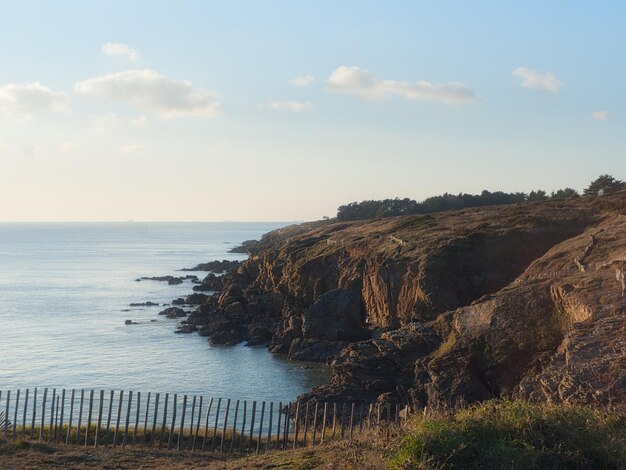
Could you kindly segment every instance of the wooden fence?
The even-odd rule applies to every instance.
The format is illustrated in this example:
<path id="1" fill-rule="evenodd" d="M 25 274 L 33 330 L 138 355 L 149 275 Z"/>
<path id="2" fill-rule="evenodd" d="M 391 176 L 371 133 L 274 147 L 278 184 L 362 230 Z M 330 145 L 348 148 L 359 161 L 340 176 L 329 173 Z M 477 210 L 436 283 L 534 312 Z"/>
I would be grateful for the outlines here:
<path id="1" fill-rule="evenodd" d="M 60 389 L 33 389 L 0 392 L 0 408 L 5 420 L 0 419 L 0 434 L 7 439 L 33 439 L 43 441 L 96 447 L 100 446 L 125 447 L 130 444 L 170 449 L 227 453 L 258 452 L 318 445 L 330 440 L 352 438 L 358 434 L 382 427 L 401 426 L 409 409 L 387 405 L 363 403 L 300 401 L 286 403 L 270 401 L 242 400 L 148 392 Z"/>

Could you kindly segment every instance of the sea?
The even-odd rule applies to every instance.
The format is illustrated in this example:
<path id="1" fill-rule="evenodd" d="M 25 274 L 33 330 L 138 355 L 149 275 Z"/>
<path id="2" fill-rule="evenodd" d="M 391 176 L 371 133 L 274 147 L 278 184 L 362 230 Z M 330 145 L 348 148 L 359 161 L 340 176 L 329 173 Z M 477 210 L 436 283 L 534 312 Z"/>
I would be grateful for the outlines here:
<path id="1" fill-rule="evenodd" d="M 270 354 L 265 347 L 231 346 L 214 346 L 198 334 L 174 334 L 178 321 L 157 315 L 172 299 L 192 293 L 193 284 L 189 281 L 176 285 L 147 280 L 136 282 L 139 277 L 196 274 L 200 279 L 207 273 L 179 271 L 212 260 L 244 260 L 246 255 L 228 253 L 230 249 L 245 240 L 257 239 L 264 233 L 284 225 L 279 223 L 154 223 L 123 222 L 115 223 L 0 223 L 0 390 L 49 389 L 126 390 L 221 397 L 245 400 L 289 401 L 329 379 L 325 365 L 289 361 L 282 356 Z M 129 307 L 131 303 L 148 302 L 161 304 L 153 307 Z M 125 325 L 127 319 L 137 324 Z"/>

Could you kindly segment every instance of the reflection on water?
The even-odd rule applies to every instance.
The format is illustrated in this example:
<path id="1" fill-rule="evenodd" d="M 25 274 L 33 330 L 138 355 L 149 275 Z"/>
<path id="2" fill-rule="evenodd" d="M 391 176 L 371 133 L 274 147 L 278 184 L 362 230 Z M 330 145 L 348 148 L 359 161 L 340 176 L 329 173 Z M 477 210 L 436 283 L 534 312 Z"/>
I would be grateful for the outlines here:
<path id="1" fill-rule="evenodd" d="M 132 390 L 262 400 L 288 400 L 327 380 L 327 370 L 323 365 L 291 362 L 268 353 L 264 347 L 216 347 L 197 335 L 177 335 L 173 333 L 177 322 L 157 315 L 162 306 L 131 308 L 128 303 L 150 301 L 162 304 L 191 292 L 192 284 L 169 286 L 165 283 L 153 281 L 134 282 L 139 276 L 181 275 L 178 269 L 214 259 L 243 259 L 242 255 L 225 253 L 230 247 L 281 225 L 265 223 L 120 223 L 116 224 L 0 224 L 0 327 L 2 334 L 0 345 L 0 388 L 7 389 L 42 387 Z M 139 322 L 135 325 L 124 325 L 126 319 Z"/>

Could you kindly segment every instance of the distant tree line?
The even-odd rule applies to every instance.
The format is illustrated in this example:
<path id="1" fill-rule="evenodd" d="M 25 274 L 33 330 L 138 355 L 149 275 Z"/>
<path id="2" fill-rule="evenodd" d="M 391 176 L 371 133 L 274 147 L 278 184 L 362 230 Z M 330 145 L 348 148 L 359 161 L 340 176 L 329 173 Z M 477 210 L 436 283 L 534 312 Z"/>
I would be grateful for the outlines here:
<path id="1" fill-rule="evenodd" d="M 524 202 L 541 201 L 551 199 L 564 199 L 581 196 L 574 188 L 563 188 L 549 194 L 543 190 L 536 190 L 529 193 L 518 192 L 508 193 L 500 191 L 492 192 L 484 190 L 479 194 L 467 194 L 463 193 L 455 194 L 446 193 L 442 195 L 430 197 L 421 202 L 408 198 L 400 199 L 368 200 L 341 205 L 338 209 L 336 219 L 340 221 L 347 221 L 417 214 L 423 214 L 475 207 L 512 204 Z M 597 196 L 626 189 L 626 183 L 608 175 L 601 175 L 584 190 L 583 196 Z"/>

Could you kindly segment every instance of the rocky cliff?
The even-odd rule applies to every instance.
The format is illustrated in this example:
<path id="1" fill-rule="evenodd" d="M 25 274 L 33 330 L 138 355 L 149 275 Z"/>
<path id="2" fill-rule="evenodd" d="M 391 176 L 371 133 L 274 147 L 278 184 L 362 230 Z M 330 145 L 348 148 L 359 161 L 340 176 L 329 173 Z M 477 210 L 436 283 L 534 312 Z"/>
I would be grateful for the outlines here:
<path id="1" fill-rule="evenodd" d="M 287 353 L 293 359 L 328 360 L 332 371 L 331 383 L 312 391 L 310 396 L 337 399 L 385 399 L 425 404 L 462 398 L 469 401 L 512 395 L 551 400 L 626 401 L 626 309 L 624 272 L 626 268 L 626 192 L 606 196 L 463 210 L 423 216 L 411 216 L 350 223 L 319 222 L 288 227 L 267 234 L 259 243 L 249 246 L 250 258 L 224 277 L 224 290 L 210 298 L 186 321 L 213 342 L 267 344 L 273 352 Z"/>

